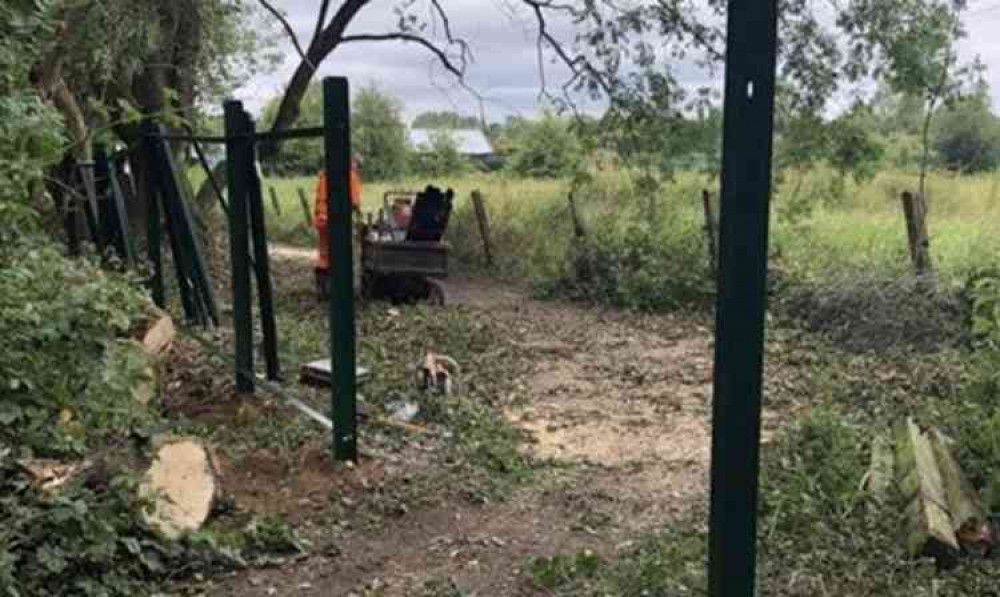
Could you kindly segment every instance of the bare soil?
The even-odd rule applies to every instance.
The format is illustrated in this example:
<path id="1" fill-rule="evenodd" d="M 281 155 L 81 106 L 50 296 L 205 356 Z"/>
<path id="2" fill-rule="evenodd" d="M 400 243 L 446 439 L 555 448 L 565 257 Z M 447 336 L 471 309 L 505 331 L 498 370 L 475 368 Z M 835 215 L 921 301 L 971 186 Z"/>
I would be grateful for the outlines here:
<path id="1" fill-rule="evenodd" d="M 287 515 L 293 523 L 307 525 L 314 548 L 308 557 L 272 569 L 246 571 L 214 582 L 207 595 L 542 595 L 547 593 L 534 585 L 526 568 L 532 558 L 590 550 L 611 559 L 644 532 L 705 508 L 707 496 L 712 335 L 703 321 L 685 316 L 642 316 L 532 300 L 518 290 L 484 280 L 452 279 L 447 282 L 448 302 L 506 329 L 526 366 L 502 404 L 505 416 L 529 437 L 523 448 L 539 465 L 538 473 L 503 501 L 475 504 L 459 496 L 463 478 L 438 477 L 439 484 L 410 504 L 398 489 L 410 483 L 430 461 L 420 454 L 433 449 L 433 441 L 402 448 L 406 458 L 384 458 L 375 453 L 352 468 L 331 462 L 322 445 L 308 445 L 295 462 L 265 452 L 249 454 L 238 465 L 222 463 L 222 483 L 241 509 Z M 382 517 L 358 519 L 357 512 L 371 512 L 372 501 L 388 494 L 401 496 L 376 509 Z M 305 264 L 306 254 L 280 250 L 273 254 Z"/>

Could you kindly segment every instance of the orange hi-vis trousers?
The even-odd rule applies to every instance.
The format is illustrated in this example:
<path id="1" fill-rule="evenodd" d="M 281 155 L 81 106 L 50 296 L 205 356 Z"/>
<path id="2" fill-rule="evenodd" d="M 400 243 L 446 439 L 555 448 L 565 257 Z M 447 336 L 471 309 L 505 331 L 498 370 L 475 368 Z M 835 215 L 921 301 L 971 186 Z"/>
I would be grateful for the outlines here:
<path id="1" fill-rule="evenodd" d="M 327 203 L 327 176 L 325 170 L 320 172 L 315 195 L 313 224 L 317 231 L 317 251 L 314 265 L 317 270 L 326 270 L 330 269 Z M 350 172 L 350 198 L 352 207 L 356 210 L 360 210 L 362 193 L 362 183 L 360 175 L 356 167 L 353 163 Z"/>

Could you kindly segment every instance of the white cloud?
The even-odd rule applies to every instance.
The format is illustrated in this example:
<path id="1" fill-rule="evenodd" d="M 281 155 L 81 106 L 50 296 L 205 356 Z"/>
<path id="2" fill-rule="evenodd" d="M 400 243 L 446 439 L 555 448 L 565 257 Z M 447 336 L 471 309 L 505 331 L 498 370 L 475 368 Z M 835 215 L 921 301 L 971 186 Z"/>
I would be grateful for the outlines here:
<path id="1" fill-rule="evenodd" d="M 487 98 L 486 109 L 490 119 L 501 119 L 509 114 L 531 114 L 537 110 L 540 82 L 532 20 L 529 15 L 511 14 L 509 0 L 454 0 L 446 3 L 454 32 L 470 42 L 475 61 L 468 69 L 467 82 Z M 425 110 L 452 109 L 471 114 L 479 110 L 475 99 L 455 84 L 454 78 L 443 70 L 428 51 L 415 45 L 395 42 L 349 44 L 337 49 L 320 67 L 320 75 L 347 75 L 356 87 L 373 81 L 403 101 L 409 118 Z M 994 33 L 1000 26 L 1000 0 L 972 0 L 967 20 L 969 36 L 962 44 L 963 55 L 968 58 L 979 55 L 988 67 L 987 77 L 994 92 L 995 104 L 1000 84 L 1000 38 Z M 276 73 L 251 79 L 237 94 L 253 110 L 259 109 L 268 98 L 280 93 L 299 61 L 290 43 L 283 41 L 282 48 L 288 58 Z M 391 1 L 369 3 L 350 27 L 348 34 L 389 32 L 396 26 Z M 317 2 L 313 0 L 275 0 L 275 5 L 285 10 L 303 43 L 307 43 L 314 24 Z M 712 75 L 690 65 L 681 65 L 675 74 L 688 87 L 721 82 L 721 69 Z M 560 39 L 572 41 L 571 25 L 556 21 L 551 28 Z M 563 66 L 548 64 L 550 82 L 560 82 L 567 75 Z"/>

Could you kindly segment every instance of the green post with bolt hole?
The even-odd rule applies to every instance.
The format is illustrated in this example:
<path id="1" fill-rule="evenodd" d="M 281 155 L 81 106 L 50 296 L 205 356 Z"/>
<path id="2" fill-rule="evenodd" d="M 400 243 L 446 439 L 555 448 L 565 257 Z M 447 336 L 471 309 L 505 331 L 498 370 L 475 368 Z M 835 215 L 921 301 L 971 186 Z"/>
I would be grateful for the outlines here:
<path id="1" fill-rule="evenodd" d="M 350 136 L 349 83 L 345 77 L 324 78 L 324 141 L 327 182 L 327 219 L 331 275 L 330 312 L 330 346 L 332 377 L 333 449 L 336 460 L 357 461 L 355 308 L 353 286 L 353 270 L 352 211 L 349 192 L 351 151 Z"/>
<path id="2" fill-rule="evenodd" d="M 755 589 L 757 510 L 762 381 L 766 296 L 768 220 L 771 185 L 771 167 L 777 31 L 777 0 L 729 0 L 727 37 L 720 236 L 712 435 L 711 498 L 709 553 L 709 594 L 713 597 L 753 597 Z"/>

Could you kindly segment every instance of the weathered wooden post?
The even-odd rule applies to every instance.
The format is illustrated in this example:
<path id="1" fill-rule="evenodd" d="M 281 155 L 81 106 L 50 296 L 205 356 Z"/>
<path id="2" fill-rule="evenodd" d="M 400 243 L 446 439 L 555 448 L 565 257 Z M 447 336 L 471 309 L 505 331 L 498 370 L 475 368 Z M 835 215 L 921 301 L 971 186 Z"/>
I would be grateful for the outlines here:
<path id="1" fill-rule="evenodd" d="M 756 543 L 762 380 L 766 296 L 767 256 L 777 36 L 777 0 L 748 1 L 729 0 L 728 8 L 719 263 L 713 403 L 709 561 L 709 594 L 713 597 L 751 597 L 755 594 Z"/>
<path id="2" fill-rule="evenodd" d="M 281 216 L 281 212 L 280 203 L 275 189 L 273 186 L 269 188 L 269 193 L 273 209 L 276 215 Z"/>
<path id="3" fill-rule="evenodd" d="M 332 375 L 331 393 L 333 421 L 333 439 L 334 455 L 337 460 L 357 461 L 356 362 L 356 343 L 353 262 L 352 208 L 350 198 L 350 162 L 351 158 L 349 92 L 348 80 L 343 77 L 332 77 L 324 79 L 324 144 L 327 179 L 327 201 L 329 249 L 331 259 L 330 342 Z"/>
<path id="4" fill-rule="evenodd" d="M 494 265 L 493 253 L 491 240 L 488 214 L 482 193 L 478 190 L 474 190 L 471 196 L 477 219 L 479 229 L 483 244 L 486 263 L 491 269 Z"/>
<path id="5" fill-rule="evenodd" d="M 313 227 L 313 222 L 312 215 L 306 193 L 301 187 L 297 187 L 297 193 L 304 216 L 304 221 L 307 227 Z"/>
<path id="6" fill-rule="evenodd" d="M 718 253 L 719 249 L 718 240 L 719 219 L 717 202 L 714 195 L 709 190 L 703 190 L 702 195 L 703 208 L 705 219 L 705 231 L 710 267 L 713 275 L 717 274 L 718 268 Z"/>
<path id="7" fill-rule="evenodd" d="M 924 196 L 907 191 L 902 194 L 902 203 L 906 225 L 911 261 L 917 274 L 923 274 L 930 273 L 933 268 L 929 249 L 930 245 L 926 222 L 927 208 Z"/>

